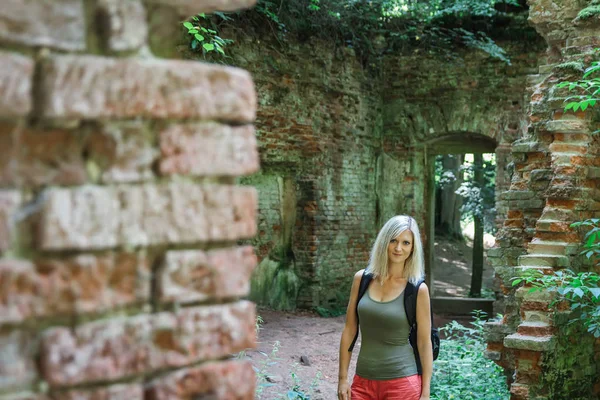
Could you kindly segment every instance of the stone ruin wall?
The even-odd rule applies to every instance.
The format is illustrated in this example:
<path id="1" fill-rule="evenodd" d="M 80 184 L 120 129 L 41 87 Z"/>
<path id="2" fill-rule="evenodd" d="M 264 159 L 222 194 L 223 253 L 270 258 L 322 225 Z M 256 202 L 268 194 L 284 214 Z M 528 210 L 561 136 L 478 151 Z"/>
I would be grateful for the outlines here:
<path id="1" fill-rule="evenodd" d="M 229 359 L 230 355 L 255 345 L 255 305 L 244 300 L 256 259 L 251 247 L 237 245 L 235 241 L 256 235 L 256 189 L 236 185 L 236 177 L 258 171 L 259 162 L 253 126 L 257 106 L 253 80 L 244 70 L 196 62 L 156 58 L 149 43 L 160 43 L 162 32 L 148 27 L 159 20 L 157 6 L 183 18 L 195 13 L 251 7 L 252 0 L 148 1 L 8 0 L 0 9 L 0 399 L 20 400 L 189 399 L 253 399 L 255 379 L 250 363 Z"/>
<path id="2" fill-rule="evenodd" d="M 530 2 L 530 22 L 546 40 L 548 47 L 547 54 L 538 72 L 529 79 L 530 106 L 526 133 L 511 146 L 515 167 L 509 190 L 501 196 L 508 208 L 503 226 L 499 233 L 497 248 L 489 251 L 488 256 L 496 267 L 496 274 L 501 283 L 506 303 L 503 321 L 488 324 L 488 355 L 506 370 L 512 399 L 597 399 L 600 392 L 600 342 L 576 327 L 567 325 L 569 314 L 564 306 L 554 313 L 549 307 L 552 296 L 545 292 L 530 293 L 528 288 L 512 289 L 510 279 L 524 270 L 535 269 L 548 273 L 566 266 L 576 271 L 589 268 L 578 255 L 582 239 L 579 233 L 569 227 L 572 222 L 600 216 L 600 139 L 591 133 L 598 129 L 597 111 L 563 113 L 564 99 L 569 93 L 553 88 L 559 81 L 580 79 L 582 66 L 573 68 L 575 62 L 587 65 L 598 58 L 593 49 L 600 47 L 598 16 L 585 20 L 576 19 L 579 13 L 589 3 L 574 1 L 555 2 L 539 0 Z"/>
<path id="3" fill-rule="evenodd" d="M 230 48 L 232 63 L 250 71 L 255 79 L 259 101 L 256 126 L 262 171 L 243 181 L 257 187 L 259 192 L 258 235 L 252 241 L 260 261 L 253 283 L 257 291 L 253 298 L 261 303 L 279 307 L 345 307 L 352 274 L 367 264 L 369 250 L 380 226 L 390 217 L 401 212 L 416 216 L 426 240 L 427 205 L 430 154 L 426 152 L 426 143 L 447 135 L 479 134 L 497 140 L 500 165 L 497 191 L 509 187 L 509 146 L 524 130 L 526 99 L 524 89 L 527 75 L 534 73 L 543 48 L 541 40 L 523 44 L 517 41 L 501 43 L 511 57 L 511 66 L 473 50 L 463 52 L 452 60 L 429 55 L 392 55 L 384 57 L 377 74 L 363 68 L 352 51 L 318 41 L 282 46 L 269 38 L 231 32 L 236 41 Z M 265 279 L 271 286 L 264 291 Z"/>

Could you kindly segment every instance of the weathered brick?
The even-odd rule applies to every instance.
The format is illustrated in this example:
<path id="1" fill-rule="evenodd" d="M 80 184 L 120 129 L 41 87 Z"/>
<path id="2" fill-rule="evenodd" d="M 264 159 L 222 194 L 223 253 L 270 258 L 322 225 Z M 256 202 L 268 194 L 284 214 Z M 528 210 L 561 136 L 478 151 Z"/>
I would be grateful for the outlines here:
<path id="1" fill-rule="evenodd" d="M 35 187 L 53 184 L 62 185 L 72 185 L 84 183 L 87 177 L 83 161 L 83 146 L 79 137 L 69 130 L 58 129 L 48 130 L 27 128 L 21 125 L 6 123 L 1 123 L 0 128 L 0 166 L 2 170 L 0 174 L 0 185 L 8 186 Z"/>
<path id="2" fill-rule="evenodd" d="M 211 13 L 215 11 L 235 11 L 246 8 L 252 7 L 256 2 L 256 0 L 203 0 L 199 1 L 195 0 L 146 0 L 147 4 L 165 5 L 173 8 L 179 11 L 182 16 L 188 17 L 200 13 Z"/>
<path id="3" fill-rule="evenodd" d="M 219 175 L 232 175 L 236 176 L 254 173 L 259 169 L 259 160 L 254 130 L 253 126 L 232 127 L 214 123 L 203 123 L 200 124 L 172 125 L 160 133 L 160 143 L 161 153 L 160 170 L 162 174 Z"/>
<path id="4" fill-rule="evenodd" d="M 144 400 L 144 390 L 142 384 L 133 383 L 135 384 L 121 384 L 108 386 L 95 389 L 62 391 L 60 392 L 51 394 L 52 400 Z"/>
<path id="5" fill-rule="evenodd" d="M 31 58 L 8 52 L 0 51 L 0 117 L 17 117 L 26 116 L 31 111 L 32 105 L 32 83 L 34 68 L 34 62 Z M 0 11 L 0 38 L 2 27 L 2 11 Z"/>
<path id="6" fill-rule="evenodd" d="M 3 0 L 0 10 L 0 40 L 7 42 L 29 46 L 40 46 L 73 51 L 84 50 L 86 46 L 85 36 L 86 31 L 83 2 L 79 0 L 55 0 L 51 1 L 37 0 L 24 1 L 20 0 Z"/>
<path id="7" fill-rule="evenodd" d="M 46 193 L 42 211 L 42 221 L 39 236 L 39 246 L 44 250 L 108 248 L 120 245 L 147 245 L 177 243 L 193 243 L 201 241 L 232 240 L 254 236 L 256 229 L 255 219 L 257 198 L 255 188 L 218 185 L 205 185 L 186 182 L 171 182 L 167 184 L 151 184 L 129 187 L 102 187 L 90 186 L 73 189 L 52 188 Z"/>
<path id="8" fill-rule="evenodd" d="M 119 59 L 91 56 L 65 56 L 53 56 L 43 63 L 40 87 L 44 95 L 41 111 L 43 116 L 51 118 L 129 118 L 141 116 L 151 118 L 180 118 L 211 119 L 238 122 L 253 122 L 256 112 L 256 97 L 252 80 L 248 72 L 240 69 L 202 63 L 195 61 L 144 59 Z"/>
<path id="9" fill-rule="evenodd" d="M 216 250 L 206 252 L 194 250 L 180 251 L 167 251 L 164 262 L 157 273 L 158 295 L 161 301 L 176 301 L 181 303 L 248 295 L 250 276 L 256 265 L 256 257 L 251 246 L 239 248 Z"/>
<path id="10" fill-rule="evenodd" d="M 14 219 L 21 202 L 21 197 L 20 193 L 16 191 L 0 190 L 0 254 L 10 248 L 13 238 L 13 231 L 15 223 Z"/>
<path id="11" fill-rule="evenodd" d="M 0 394 L 0 400 L 53 400 L 46 395 L 41 393 L 37 393 L 29 391 L 21 391 L 17 393 Z"/>
<path id="12" fill-rule="evenodd" d="M 34 358 L 37 346 L 34 333 L 16 330 L 11 330 L 13 331 L 0 333 L 0 392 L 24 388 L 32 384 L 37 378 L 37 370 Z"/>
<path id="13" fill-rule="evenodd" d="M 114 307 L 142 303 L 150 298 L 150 274 L 148 262 L 145 258 L 134 253 L 123 254 L 91 255 L 80 255 L 66 259 L 45 259 L 34 262 L 15 260 L 0 260 L 0 284 L 3 294 L 0 300 L 0 323 L 18 323 L 30 318 L 34 318 L 92 312 L 101 312 Z"/>
<path id="14" fill-rule="evenodd" d="M 158 155 L 158 151 L 153 146 L 153 137 L 146 125 L 138 122 L 105 124 L 90 135 L 87 145 L 88 160 L 87 167 L 91 175 L 98 174 L 91 179 L 99 179 L 102 183 L 133 182 L 148 180 L 153 177 L 152 165 Z"/>
<path id="15" fill-rule="evenodd" d="M 254 400 L 255 378 L 254 371 L 250 362 L 238 361 L 229 361 L 221 363 L 208 363 L 199 367 L 182 370 L 152 381 L 147 385 L 146 398 L 150 400 L 171 400 L 193 398 L 209 398 L 215 400 L 227 400 L 231 399 L 242 400 Z"/>
<path id="16" fill-rule="evenodd" d="M 102 33 L 105 47 L 109 50 L 116 52 L 136 50 L 142 47 L 146 42 L 148 35 L 148 28 L 146 20 L 146 12 L 141 0 L 99 0 L 97 4 L 98 10 L 99 21 L 103 28 Z"/>
<path id="17" fill-rule="evenodd" d="M 41 365 L 43 377 L 53 386 L 73 385 L 87 382 L 112 380 L 145 373 L 169 367 L 181 367 L 197 361 L 219 358 L 255 345 L 255 309 L 251 302 L 241 301 L 236 303 L 183 309 L 176 313 L 163 312 L 155 314 L 93 322 L 77 327 L 74 331 L 67 328 L 51 328 L 43 334 Z"/>

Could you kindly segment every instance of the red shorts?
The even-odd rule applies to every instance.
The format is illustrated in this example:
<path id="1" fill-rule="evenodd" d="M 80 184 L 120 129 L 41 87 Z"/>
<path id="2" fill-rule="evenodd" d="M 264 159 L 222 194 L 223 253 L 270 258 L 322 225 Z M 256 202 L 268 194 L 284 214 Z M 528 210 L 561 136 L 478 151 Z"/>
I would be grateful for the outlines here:
<path id="1" fill-rule="evenodd" d="M 351 387 L 351 400 L 419 400 L 421 393 L 421 385 L 422 381 L 420 375 L 416 375 L 388 380 L 371 380 L 355 375 Z"/>

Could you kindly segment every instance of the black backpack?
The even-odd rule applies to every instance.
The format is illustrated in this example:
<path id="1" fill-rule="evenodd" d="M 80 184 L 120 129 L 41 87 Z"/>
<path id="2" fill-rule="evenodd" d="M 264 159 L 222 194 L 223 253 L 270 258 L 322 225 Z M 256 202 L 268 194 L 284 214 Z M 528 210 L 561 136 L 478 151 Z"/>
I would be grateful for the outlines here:
<path id="1" fill-rule="evenodd" d="M 413 349 L 415 357 L 418 373 L 420 376 L 422 373 L 422 368 L 418 351 L 417 342 L 417 334 L 416 311 L 418 289 L 423 282 L 422 280 L 415 285 L 409 281 L 404 292 L 404 305 L 408 321 L 410 325 L 409 341 Z M 358 326 L 359 322 L 358 311 L 358 303 L 367 290 L 370 283 L 373 279 L 373 275 L 365 271 L 360 282 L 356 306 L 357 332 L 348 351 L 351 352 L 353 349 L 357 340 L 359 332 Z M 433 314 L 431 310 L 431 302 L 430 304 L 430 313 L 432 321 L 431 327 L 431 339 L 434 361 L 438 358 L 440 345 L 440 340 L 437 328 L 433 326 Z"/>

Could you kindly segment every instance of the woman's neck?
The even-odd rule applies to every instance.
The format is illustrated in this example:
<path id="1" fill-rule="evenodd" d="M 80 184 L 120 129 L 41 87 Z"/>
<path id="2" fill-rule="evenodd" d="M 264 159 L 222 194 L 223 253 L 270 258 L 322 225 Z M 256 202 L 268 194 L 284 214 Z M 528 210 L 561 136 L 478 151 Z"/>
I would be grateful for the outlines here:
<path id="1" fill-rule="evenodd" d="M 405 265 L 406 264 L 403 263 L 399 264 L 389 264 L 388 267 L 388 279 L 404 279 L 404 271 Z"/>

